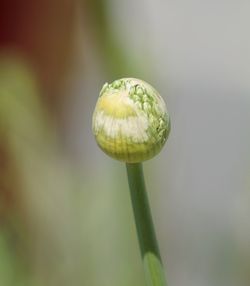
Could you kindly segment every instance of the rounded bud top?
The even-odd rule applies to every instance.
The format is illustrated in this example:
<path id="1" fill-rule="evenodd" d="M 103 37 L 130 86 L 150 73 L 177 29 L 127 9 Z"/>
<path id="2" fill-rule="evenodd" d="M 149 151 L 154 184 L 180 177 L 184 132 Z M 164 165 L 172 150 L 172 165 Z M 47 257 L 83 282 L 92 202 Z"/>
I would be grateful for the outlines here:
<path id="1" fill-rule="evenodd" d="M 129 163 L 135 163 L 144 161 L 150 159 L 160 152 L 166 141 L 170 131 L 170 118 L 163 100 L 157 91 L 149 84 L 141 80 L 133 78 L 122 78 L 110 84 L 105 83 L 100 93 L 93 116 L 92 128 L 97 142 L 99 146 L 105 153 L 114 158 Z"/>

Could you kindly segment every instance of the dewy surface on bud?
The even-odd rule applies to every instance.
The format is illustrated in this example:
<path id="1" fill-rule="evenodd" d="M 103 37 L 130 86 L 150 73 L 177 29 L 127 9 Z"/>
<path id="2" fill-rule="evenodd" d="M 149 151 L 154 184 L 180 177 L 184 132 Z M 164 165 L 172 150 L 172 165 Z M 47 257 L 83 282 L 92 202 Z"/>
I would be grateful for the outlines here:
<path id="1" fill-rule="evenodd" d="M 97 142 L 100 147 L 105 153 L 114 158 L 129 163 L 135 163 L 144 161 L 153 157 L 160 152 L 166 141 L 170 131 L 170 119 L 164 101 L 156 90 L 149 84 L 141 80 L 133 78 L 122 78 L 110 84 L 106 83 L 101 90 L 99 98 L 97 102 L 93 116 L 92 128 Z"/>

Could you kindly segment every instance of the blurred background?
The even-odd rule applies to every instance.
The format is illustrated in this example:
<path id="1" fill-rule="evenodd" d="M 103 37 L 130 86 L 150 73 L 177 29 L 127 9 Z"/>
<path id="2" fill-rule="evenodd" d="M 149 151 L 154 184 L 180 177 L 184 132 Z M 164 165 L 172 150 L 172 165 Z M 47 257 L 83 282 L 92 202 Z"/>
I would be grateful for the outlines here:
<path id="1" fill-rule="evenodd" d="M 250 47 L 249 26 L 250 2 L 246 0 L 177 0 L 173 1 L 147 0 L 128 1 L 106 0 L 16 0 L 12 1 L 2 0 L 0 4 L 0 286 L 55 286 L 59 285 L 124 286 L 145 285 L 130 201 L 124 164 L 110 159 L 98 149 L 91 132 L 92 113 L 102 85 L 121 77 L 135 77 L 144 79 L 157 88 L 167 103 L 172 122 L 172 130 L 166 146 L 159 156 L 144 164 L 146 180 L 160 247 L 169 285 L 204 286 L 250 286 L 250 133 L 248 127 L 250 120 Z"/>

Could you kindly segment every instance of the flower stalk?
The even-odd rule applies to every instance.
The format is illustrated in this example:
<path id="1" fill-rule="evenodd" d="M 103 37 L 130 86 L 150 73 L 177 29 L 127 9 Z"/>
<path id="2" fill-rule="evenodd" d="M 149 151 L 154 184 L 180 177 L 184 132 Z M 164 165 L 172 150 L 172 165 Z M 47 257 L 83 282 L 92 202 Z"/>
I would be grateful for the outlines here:
<path id="1" fill-rule="evenodd" d="M 126 165 L 129 185 L 131 199 L 134 215 L 138 238 L 144 270 L 147 286 L 166 286 L 167 284 L 165 278 L 164 271 L 160 255 L 159 247 L 158 246 L 149 204 L 145 185 L 143 172 L 143 168 L 141 163 L 127 163 Z"/>

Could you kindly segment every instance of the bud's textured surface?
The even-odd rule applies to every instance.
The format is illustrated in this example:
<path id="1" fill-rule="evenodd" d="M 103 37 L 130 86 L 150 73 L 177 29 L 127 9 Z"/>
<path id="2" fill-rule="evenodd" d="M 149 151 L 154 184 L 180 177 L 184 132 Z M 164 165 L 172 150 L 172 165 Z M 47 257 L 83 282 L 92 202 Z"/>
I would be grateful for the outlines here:
<path id="1" fill-rule="evenodd" d="M 103 87 L 100 93 L 93 116 L 92 129 L 99 147 L 108 155 L 118 160 L 124 161 L 128 163 L 135 163 L 147 160 L 159 153 L 166 141 L 170 131 L 170 119 L 164 101 L 156 90 L 149 84 L 141 80 L 133 78 L 124 78 L 115 81 L 110 84 L 106 83 Z"/>

